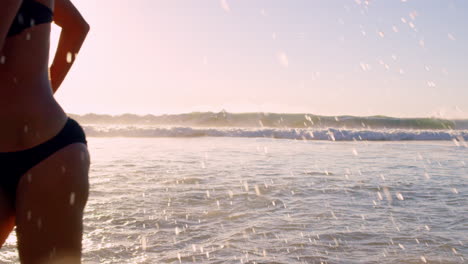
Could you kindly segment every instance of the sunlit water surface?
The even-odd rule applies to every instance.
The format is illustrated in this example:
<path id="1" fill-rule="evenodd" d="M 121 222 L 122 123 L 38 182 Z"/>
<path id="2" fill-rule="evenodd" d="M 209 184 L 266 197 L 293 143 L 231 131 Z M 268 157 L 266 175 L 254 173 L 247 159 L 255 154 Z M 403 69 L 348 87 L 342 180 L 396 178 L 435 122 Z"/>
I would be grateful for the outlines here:
<path id="1" fill-rule="evenodd" d="M 467 178 L 468 148 L 448 142 L 328 142 L 241 138 L 88 138 L 92 156 L 91 181 L 91 192 L 85 216 L 84 263 L 464 263 L 468 255 L 468 187 Z M 16 239 L 13 233 L 0 251 L 0 263 L 17 263 Z"/>

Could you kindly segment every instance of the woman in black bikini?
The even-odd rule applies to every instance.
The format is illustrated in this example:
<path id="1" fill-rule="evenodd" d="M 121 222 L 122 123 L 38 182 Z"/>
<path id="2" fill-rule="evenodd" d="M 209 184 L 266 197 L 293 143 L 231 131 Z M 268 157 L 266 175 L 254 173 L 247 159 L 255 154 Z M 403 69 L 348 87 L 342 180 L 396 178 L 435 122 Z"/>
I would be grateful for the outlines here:
<path id="1" fill-rule="evenodd" d="M 89 187 L 88 183 L 89 159 L 85 136 L 79 124 L 70 119 L 54 99 L 53 94 L 60 86 L 71 66 L 89 30 L 89 26 L 69 0 L 0 0 L 0 247 L 16 224 L 20 263 L 80 263 L 81 253 L 82 225 L 83 212 L 88 196 Z M 50 70 L 48 66 L 50 33 L 52 20 L 62 28 L 60 39 L 56 54 Z"/>

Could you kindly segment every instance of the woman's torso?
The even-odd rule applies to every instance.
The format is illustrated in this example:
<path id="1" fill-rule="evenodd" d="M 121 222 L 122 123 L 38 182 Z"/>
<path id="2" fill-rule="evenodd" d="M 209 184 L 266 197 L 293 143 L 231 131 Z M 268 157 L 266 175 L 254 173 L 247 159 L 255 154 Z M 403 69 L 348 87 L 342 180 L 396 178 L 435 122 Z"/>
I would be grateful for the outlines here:
<path id="1" fill-rule="evenodd" d="M 17 151 L 33 147 L 53 137 L 66 122 L 66 115 L 53 97 L 48 74 L 50 32 L 51 24 L 47 23 L 34 26 L 26 29 L 17 35 L 7 37 L 3 48 L 0 52 L 0 152 L 8 152 Z M 53 7 L 53 0 L 35 0 L 49 7 Z"/>

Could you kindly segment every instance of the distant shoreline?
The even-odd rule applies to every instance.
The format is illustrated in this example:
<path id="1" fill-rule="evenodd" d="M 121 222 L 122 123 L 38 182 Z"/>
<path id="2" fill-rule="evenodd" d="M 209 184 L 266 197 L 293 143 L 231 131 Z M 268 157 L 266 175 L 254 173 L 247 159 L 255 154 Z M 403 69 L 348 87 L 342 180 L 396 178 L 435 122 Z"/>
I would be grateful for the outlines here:
<path id="1" fill-rule="evenodd" d="M 279 128 L 334 128 L 357 129 L 435 129 L 439 130 L 468 129 L 468 119 L 462 119 L 420 118 L 399 118 L 383 116 L 352 116 L 348 115 L 338 116 L 324 116 L 305 113 L 292 114 L 290 113 L 265 113 L 261 112 L 241 113 L 231 113 L 222 111 L 220 112 L 196 112 L 180 114 L 150 115 L 123 114 L 119 115 L 96 114 L 92 113 L 83 115 L 68 114 L 73 118 L 83 124 L 108 124 L 131 125 L 177 126 L 200 127 L 256 127 L 260 128 L 264 127 Z"/>

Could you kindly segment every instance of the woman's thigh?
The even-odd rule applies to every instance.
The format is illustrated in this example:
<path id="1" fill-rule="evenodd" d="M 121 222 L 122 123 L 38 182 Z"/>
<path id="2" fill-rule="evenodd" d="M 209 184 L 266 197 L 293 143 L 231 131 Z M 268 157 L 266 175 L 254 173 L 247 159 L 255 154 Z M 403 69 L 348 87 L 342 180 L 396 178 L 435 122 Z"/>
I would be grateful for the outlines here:
<path id="1" fill-rule="evenodd" d="M 16 220 L 19 256 L 22 263 L 80 263 L 81 249 L 83 211 L 88 197 L 89 186 L 88 181 L 89 157 L 86 145 L 80 143 L 76 143 L 67 146 L 53 154 L 31 169 L 26 177 L 22 177 L 17 189 L 16 206 Z"/>

